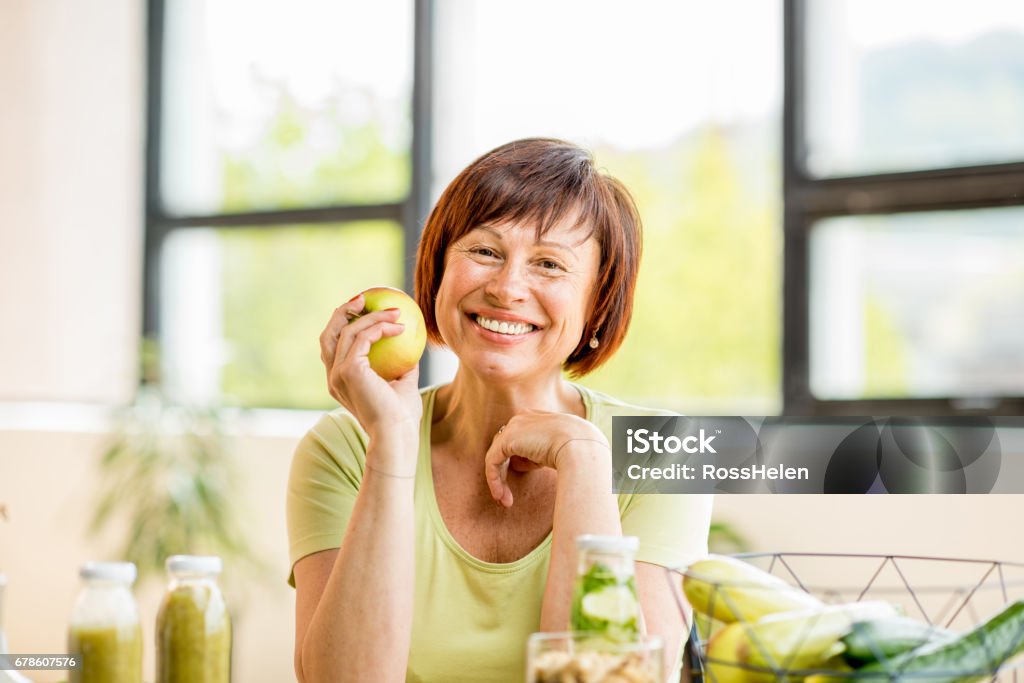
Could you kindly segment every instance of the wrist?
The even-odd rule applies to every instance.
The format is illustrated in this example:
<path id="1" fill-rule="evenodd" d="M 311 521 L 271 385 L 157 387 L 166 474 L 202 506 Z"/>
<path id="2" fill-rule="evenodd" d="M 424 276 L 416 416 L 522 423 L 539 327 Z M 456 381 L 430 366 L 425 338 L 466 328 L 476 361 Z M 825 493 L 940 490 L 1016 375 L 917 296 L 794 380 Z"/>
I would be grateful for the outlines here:
<path id="1" fill-rule="evenodd" d="M 415 464 L 405 466 L 403 472 L 393 472 L 376 466 L 367 461 L 365 466 L 368 473 L 372 473 L 376 476 L 382 477 L 388 480 L 392 480 L 396 482 L 407 482 L 411 483 L 416 479 Z"/>
<path id="2" fill-rule="evenodd" d="M 417 431 L 391 429 L 373 433 L 369 435 L 367 460 L 373 462 L 373 468 L 389 472 L 406 473 L 414 469 L 418 458 L 419 444 L 419 435 Z"/>
<path id="3" fill-rule="evenodd" d="M 610 471 L 611 465 L 611 448 L 602 434 L 597 437 L 571 437 L 564 441 L 557 450 L 554 459 L 556 468 L 559 472 L 580 469 L 597 473 L 602 473 L 606 470 Z"/>
<path id="4" fill-rule="evenodd" d="M 418 446 L 420 431 L 420 421 L 410 419 L 397 422 L 391 421 L 386 424 L 377 424 L 368 426 L 366 430 L 370 443 L 398 447 L 412 446 L 414 448 Z"/>

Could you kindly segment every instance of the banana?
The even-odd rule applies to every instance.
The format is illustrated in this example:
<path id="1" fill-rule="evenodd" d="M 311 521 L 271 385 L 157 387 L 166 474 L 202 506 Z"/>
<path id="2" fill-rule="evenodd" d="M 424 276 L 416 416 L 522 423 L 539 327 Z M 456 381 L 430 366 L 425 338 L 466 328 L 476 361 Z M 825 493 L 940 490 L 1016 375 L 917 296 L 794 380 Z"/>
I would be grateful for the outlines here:
<path id="1" fill-rule="evenodd" d="M 710 683 L 767 683 L 774 677 L 770 674 L 758 673 L 747 670 L 740 658 L 742 647 L 747 640 L 743 624 L 734 623 L 726 626 L 712 636 L 707 646 L 704 663 L 706 680 Z"/>
<path id="2" fill-rule="evenodd" d="M 818 673 L 807 676 L 803 679 L 804 683 L 850 683 L 854 677 L 850 675 L 851 669 L 848 667 L 844 669 L 842 668 L 837 669 L 838 675 L 833 675 L 822 673 Z"/>
<path id="3" fill-rule="evenodd" d="M 780 613 L 767 616 L 751 624 L 742 624 L 747 639 L 745 652 L 741 652 L 741 658 L 746 664 L 790 671 L 819 668 L 828 660 L 842 653 L 845 647 L 841 640 L 850 630 L 854 621 L 895 617 L 898 611 L 891 604 L 880 601 L 865 601 L 861 602 L 826 606 L 799 612 Z"/>
<path id="4" fill-rule="evenodd" d="M 766 615 L 787 611 L 811 609 L 822 606 L 821 601 L 809 594 L 794 587 L 777 577 L 761 570 L 746 562 L 727 556 L 711 555 L 690 565 L 683 578 L 683 591 L 692 607 L 699 612 L 727 623 L 742 621 L 752 622 Z"/>
<path id="5" fill-rule="evenodd" d="M 890 617 L 896 614 L 896 609 L 888 603 L 877 601 L 824 606 L 809 610 L 769 615 L 753 623 L 737 622 L 727 625 L 714 634 L 708 644 L 705 661 L 709 683 L 782 683 L 801 680 L 801 671 L 813 670 L 842 672 L 850 670 L 840 656 L 845 647 L 841 639 L 856 620 Z"/>

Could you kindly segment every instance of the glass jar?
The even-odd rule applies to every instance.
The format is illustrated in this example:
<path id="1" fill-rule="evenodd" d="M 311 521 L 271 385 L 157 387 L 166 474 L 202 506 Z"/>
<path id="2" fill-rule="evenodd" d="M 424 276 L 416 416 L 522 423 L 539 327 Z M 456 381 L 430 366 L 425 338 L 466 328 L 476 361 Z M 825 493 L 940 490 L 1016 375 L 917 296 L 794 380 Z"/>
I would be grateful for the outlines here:
<path id="1" fill-rule="evenodd" d="M 665 677 L 662 673 L 662 640 L 656 636 L 648 636 L 627 642 L 613 642 L 603 638 L 595 638 L 586 633 L 560 633 L 544 632 L 531 635 L 527 643 L 527 683 L 563 683 L 567 681 L 609 681 L 639 683 L 664 683 Z"/>
<path id="2" fill-rule="evenodd" d="M 216 579 L 222 568 L 220 557 L 176 555 L 167 559 L 166 566 L 169 577 L 169 584 L 157 616 L 157 638 L 156 683 L 230 683 L 231 635 L 230 618 Z"/>
<path id="3" fill-rule="evenodd" d="M 119 562 L 90 562 L 82 566 L 79 573 L 82 581 L 82 587 L 73 609 L 68 632 L 68 652 L 80 660 L 79 667 L 69 670 L 70 683 L 140 683 L 142 679 L 142 638 L 139 613 L 131 588 L 136 578 L 136 568 L 133 563 Z"/>
<path id="4" fill-rule="evenodd" d="M 4 594 L 7 583 L 6 575 L 0 574 L 0 656 L 8 654 L 8 647 L 6 635 L 3 626 L 3 614 Z M 31 680 L 25 677 L 16 671 L 7 669 L 0 669 L 0 683 L 31 683 Z"/>
<path id="5" fill-rule="evenodd" d="M 577 576 L 573 594 L 570 628 L 575 632 L 584 632 L 618 642 L 630 642 L 638 639 L 642 630 L 642 616 L 636 590 L 634 560 L 638 547 L 638 538 L 633 536 L 621 537 L 585 535 L 577 537 L 578 563 Z"/>

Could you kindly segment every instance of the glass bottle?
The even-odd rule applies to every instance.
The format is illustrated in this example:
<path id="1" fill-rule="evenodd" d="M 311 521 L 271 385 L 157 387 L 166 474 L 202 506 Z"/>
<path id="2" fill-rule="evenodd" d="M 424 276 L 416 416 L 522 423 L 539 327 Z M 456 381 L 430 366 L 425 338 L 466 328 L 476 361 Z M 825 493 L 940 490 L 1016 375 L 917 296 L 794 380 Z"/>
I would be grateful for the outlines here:
<path id="1" fill-rule="evenodd" d="M 136 568 L 133 563 L 119 562 L 91 562 L 83 565 L 79 572 L 82 586 L 72 612 L 68 634 L 68 653 L 80 659 L 79 667 L 69 670 L 69 683 L 142 683 L 142 640 L 139 613 L 131 588 L 136 578 Z"/>
<path id="2" fill-rule="evenodd" d="M 638 547 L 638 537 L 581 535 L 577 537 L 578 563 L 577 576 L 573 594 L 570 627 L 572 631 L 588 633 L 618 642 L 637 641 L 642 631 L 642 616 L 636 590 L 634 560 Z"/>
<path id="3" fill-rule="evenodd" d="M 4 596 L 7 580 L 5 575 L 0 574 L 0 656 L 8 655 L 8 645 L 6 635 L 3 626 L 3 612 Z M 31 680 L 22 675 L 18 671 L 10 670 L 0 669 L 0 683 L 31 683 Z"/>
<path id="4" fill-rule="evenodd" d="M 158 612 L 156 636 L 157 640 L 156 683 L 230 683 L 231 631 L 230 617 L 216 579 L 223 567 L 219 557 L 178 555 L 168 558 L 166 565 L 169 577 L 168 587 Z"/>

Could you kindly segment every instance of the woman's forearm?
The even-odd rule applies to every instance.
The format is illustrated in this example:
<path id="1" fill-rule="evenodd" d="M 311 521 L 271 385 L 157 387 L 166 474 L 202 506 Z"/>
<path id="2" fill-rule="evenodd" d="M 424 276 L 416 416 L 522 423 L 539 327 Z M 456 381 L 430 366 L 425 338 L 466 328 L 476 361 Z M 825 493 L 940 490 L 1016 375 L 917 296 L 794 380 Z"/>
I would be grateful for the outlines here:
<path id="1" fill-rule="evenodd" d="M 544 631 L 563 631 L 569 628 L 572 593 L 577 570 L 576 536 L 583 534 L 621 536 L 621 526 L 616 497 L 611 491 L 611 453 L 605 444 L 581 440 L 565 445 L 569 452 L 562 453 L 559 462 L 550 566 L 543 601 L 540 629 Z"/>
<path id="2" fill-rule="evenodd" d="M 367 467 L 341 547 L 301 647 L 301 667 L 305 683 L 348 681 L 399 682 L 405 679 L 411 634 L 414 582 L 414 524 L 413 495 L 415 460 L 400 454 L 416 451 L 416 442 L 394 436 L 371 440 L 367 455 Z"/>

